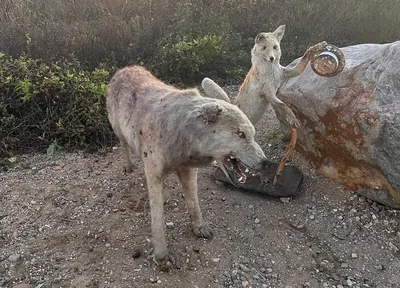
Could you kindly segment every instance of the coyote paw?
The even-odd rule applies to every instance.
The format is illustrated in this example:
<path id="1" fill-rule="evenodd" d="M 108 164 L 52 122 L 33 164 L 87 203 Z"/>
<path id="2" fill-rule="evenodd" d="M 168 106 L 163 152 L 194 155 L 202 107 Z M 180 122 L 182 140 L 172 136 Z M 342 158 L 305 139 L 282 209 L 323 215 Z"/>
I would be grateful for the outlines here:
<path id="1" fill-rule="evenodd" d="M 169 251 L 161 251 L 163 252 L 155 253 L 153 259 L 154 263 L 162 269 L 168 269 L 172 268 L 175 264 L 176 262 L 173 256 L 172 256 L 167 252 Z"/>
<path id="2" fill-rule="evenodd" d="M 321 42 L 313 46 L 308 49 L 308 52 L 314 54 L 321 52 L 327 45 L 327 43 L 328 42 L 325 41 Z"/>
<path id="3" fill-rule="evenodd" d="M 213 229 L 208 223 L 204 224 L 198 228 L 196 229 L 195 227 L 194 231 L 195 235 L 200 238 L 204 238 L 209 239 L 213 238 L 214 233 Z"/>
<path id="4" fill-rule="evenodd" d="M 294 128 L 298 128 L 300 125 L 300 123 L 291 109 L 284 104 L 281 106 L 277 107 L 277 116 L 285 122 L 291 127 Z"/>
<path id="5" fill-rule="evenodd" d="M 125 164 L 123 167 L 123 172 L 126 174 L 132 173 L 135 167 L 133 164 Z"/>
<path id="6" fill-rule="evenodd" d="M 297 128 L 300 127 L 300 123 L 297 118 L 293 115 L 289 117 L 288 117 L 285 119 L 289 126 L 293 128 Z"/>

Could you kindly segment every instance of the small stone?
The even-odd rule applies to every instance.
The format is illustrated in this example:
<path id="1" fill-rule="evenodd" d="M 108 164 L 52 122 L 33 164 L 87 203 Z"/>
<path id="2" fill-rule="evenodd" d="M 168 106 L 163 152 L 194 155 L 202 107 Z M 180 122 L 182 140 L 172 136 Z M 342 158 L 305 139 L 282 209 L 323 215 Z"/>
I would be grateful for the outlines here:
<path id="1" fill-rule="evenodd" d="M 163 282 L 161 280 L 157 280 L 157 283 L 160 284 Z"/>
<path id="2" fill-rule="evenodd" d="M 268 285 L 266 284 L 262 284 L 262 288 L 268 288 Z"/>
<path id="3" fill-rule="evenodd" d="M 336 288 L 344 288 L 344 286 L 339 284 L 339 285 L 336 286 Z"/>
<path id="4" fill-rule="evenodd" d="M 309 218 L 310 220 L 314 220 L 315 219 L 315 215 L 310 215 Z"/>
<path id="5" fill-rule="evenodd" d="M 135 249 L 132 254 L 132 257 L 136 259 L 140 257 L 141 255 L 141 250 L 139 249 Z"/>
<path id="6" fill-rule="evenodd" d="M 341 266 L 341 268 L 348 268 L 349 266 L 349 264 L 347 263 L 342 263 Z"/>
<path id="7" fill-rule="evenodd" d="M 267 273 L 272 273 L 273 269 L 272 268 L 268 268 L 266 269 Z"/>
<path id="8" fill-rule="evenodd" d="M 243 264 L 240 264 L 240 269 L 245 272 L 249 272 L 250 270 L 248 267 Z"/>
<path id="9" fill-rule="evenodd" d="M 218 263 L 220 260 L 220 258 L 214 258 L 211 260 L 215 263 Z"/>
<path id="10" fill-rule="evenodd" d="M 351 256 L 353 259 L 358 258 L 358 255 L 356 253 L 352 253 Z"/>
<path id="11" fill-rule="evenodd" d="M 259 280 L 260 278 L 261 277 L 257 274 L 254 274 L 253 277 L 254 280 Z"/>
<path id="12" fill-rule="evenodd" d="M 351 216 L 355 215 L 357 212 L 357 210 L 353 208 L 352 208 L 349 213 Z"/>
<path id="13" fill-rule="evenodd" d="M 149 280 L 151 283 L 155 283 L 158 281 L 154 278 L 150 278 Z"/>
<path id="14" fill-rule="evenodd" d="M 394 253 L 398 253 L 399 252 L 399 248 L 392 243 L 390 241 L 389 246 L 393 251 Z"/>
<path id="15" fill-rule="evenodd" d="M 259 218 L 255 218 L 254 222 L 255 224 L 259 224 L 260 223 L 260 219 Z"/>
<path id="16" fill-rule="evenodd" d="M 346 283 L 348 287 L 353 287 L 353 282 L 349 279 L 348 280 L 347 278 Z"/>
<path id="17" fill-rule="evenodd" d="M 247 287 L 249 284 L 249 282 L 247 281 L 243 281 L 242 284 L 243 287 Z"/>
<path id="18" fill-rule="evenodd" d="M 105 245 L 106 247 L 110 247 L 112 245 L 110 243 L 106 243 Z"/>
<path id="19" fill-rule="evenodd" d="M 21 259 L 19 258 L 22 257 L 18 254 L 13 254 L 15 255 L 10 255 L 8 258 L 9 261 L 12 262 L 16 262 Z"/>
<path id="20" fill-rule="evenodd" d="M 280 201 L 283 203 L 289 203 L 291 199 L 290 197 L 280 197 Z"/>
<path id="21" fill-rule="evenodd" d="M 375 269 L 383 271 L 385 269 L 383 265 L 379 265 L 375 266 Z"/>
<path id="22" fill-rule="evenodd" d="M 179 212 L 179 208 L 177 207 L 172 210 L 175 212 Z"/>
<path id="23" fill-rule="evenodd" d="M 223 196 L 225 197 L 221 197 L 223 198 L 220 200 L 225 201 L 227 200 L 227 197 Z"/>
<path id="24" fill-rule="evenodd" d="M 249 205 L 249 209 L 253 209 L 254 207 L 254 205 Z"/>
<path id="25" fill-rule="evenodd" d="M 173 228 L 174 227 L 174 223 L 172 222 L 166 222 L 167 229 L 168 228 Z"/>

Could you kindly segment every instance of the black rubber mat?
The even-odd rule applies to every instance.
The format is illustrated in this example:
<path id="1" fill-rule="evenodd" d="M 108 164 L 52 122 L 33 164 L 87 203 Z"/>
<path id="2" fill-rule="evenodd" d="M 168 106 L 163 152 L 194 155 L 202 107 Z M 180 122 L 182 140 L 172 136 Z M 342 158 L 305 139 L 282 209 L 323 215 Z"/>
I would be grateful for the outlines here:
<path id="1" fill-rule="evenodd" d="M 303 181 L 303 172 L 294 166 L 286 166 L 281 175 L 277 184 L 275 185 L 272 184 L 278 165 L 277 163 L 271 163 L 268 168 L 262 172 L 263 181 L 258 175 L 253 176 L 246 172 L 247 179 L 244 185 L 237 180 L 235 172 L 231 169 L 227 169 L 227 170 L 234 182 L 233 184 L 226 176 L 222 169 L 218 167 L 214 174 L 215 180 L 234 186 L 239 189 L 261 193 L 268 196 L 277 197 L 294 197 L 299 195 L 301 185 Z"/>

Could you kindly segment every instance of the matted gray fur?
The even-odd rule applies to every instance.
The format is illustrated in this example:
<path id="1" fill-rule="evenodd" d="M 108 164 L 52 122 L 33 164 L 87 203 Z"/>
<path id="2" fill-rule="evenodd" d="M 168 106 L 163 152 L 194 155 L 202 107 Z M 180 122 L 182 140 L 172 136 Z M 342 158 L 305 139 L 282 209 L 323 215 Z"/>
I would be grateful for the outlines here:
<path id="1" fill-rule="evenodd" d="M 215 159 L 224 171 L 228 175 L 224 167 L 228 161 L 239 161 L 253 171 L 261 171 L 268 162 L 261 148 L 254 140 L 255 129 L 245 114 L 236 106 L 221 100 L 202 97 L 196 89 L 179 90 L 160 81 L 143 67 L 133 66 L 120 69 L 111 79 L 107 92 L 107 108 L 109 120 L 114 131 L 121 143 L 121 148 L 125 159 L 124 168 L 127 172 L 132 170 L 131 152 L 135 152 L 143 159 L 150 201 L 152 231 L 154 250 L 154 256 L 157 263 L 164 263 L 171 260 L 167 250 L 167 245 L 165 237 L 165 226 L 163 212 L 163 199 L 164 179 L 169 172 L 176 172 L 181 182 L 194 233 L 199 237 L 212 238 L 213 232 L 209 225 L 203 220 L 198 201 L 197 190 L 197 167 L 208 165 Z"/>

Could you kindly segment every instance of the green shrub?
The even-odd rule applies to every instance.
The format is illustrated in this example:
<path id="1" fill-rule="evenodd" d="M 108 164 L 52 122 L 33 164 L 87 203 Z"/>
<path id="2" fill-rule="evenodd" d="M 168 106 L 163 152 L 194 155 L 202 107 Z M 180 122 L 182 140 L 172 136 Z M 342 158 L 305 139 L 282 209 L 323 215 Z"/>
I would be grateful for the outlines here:
<path id="1" fill-rule="evenodd" d="M 65 149 L 94 149 L 112 144 L 115 140 L 106 115 L 105 93 L 110 72 L 104 68 L 98 68 L 91 71 L 79 70 L 70 63 L 64 60 L 48 65 L 40 61 L 23 56 L 16 58 L 0 56 L 0 156 L 10 155 L 17 152 L 45 151 L 50 145 L 55 143 Z"/>
<path id="2" fill-rule="evenodd" d="M 192 85 L 198 85 L 204 77 L 209 77 L 215 79 L 223 79 L 232 82 L 236 82 L 244 76 L 249 65 L 245 65 L 244 69 L 240 71 L 240 60 L 234 61 L 227 59 L 236 56 L 235 53 L 239 54 L 237 58 L 244 62 L 240 55 L 245 55 L 245 61 L 250 62 L 247 53 L 238 53 L 240 50 L 231 49 L 226 40 L 222 36 L 210 35 L 206 35 L 196 38 L 184 36 L 173 39 L 166 40 L 164 46 L 160 45 L 159 53 L 157 53 L 151 65 L 154 71 L 157 71 L 157 75 L 173 83 L 182 83 Z"/>

